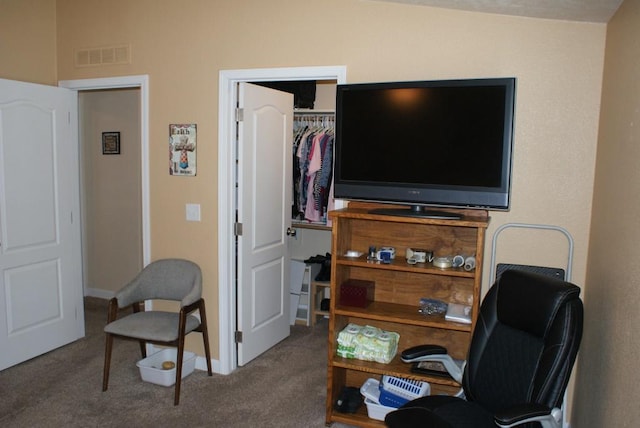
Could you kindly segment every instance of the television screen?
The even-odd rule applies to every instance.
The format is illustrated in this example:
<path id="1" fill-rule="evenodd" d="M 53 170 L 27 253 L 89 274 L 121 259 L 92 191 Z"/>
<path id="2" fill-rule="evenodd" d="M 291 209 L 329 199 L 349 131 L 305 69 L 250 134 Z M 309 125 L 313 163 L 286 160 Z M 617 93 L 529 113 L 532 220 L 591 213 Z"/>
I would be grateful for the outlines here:
<path id="1" fill-rule="evenodd" d="M 414 213 L 426 206 L 508 210 L 509 203 L 515 87 L 515 78 L 373 83 L 338 85 L 336 101 L 335 198 L 362 200 L 412 205 Z"/>

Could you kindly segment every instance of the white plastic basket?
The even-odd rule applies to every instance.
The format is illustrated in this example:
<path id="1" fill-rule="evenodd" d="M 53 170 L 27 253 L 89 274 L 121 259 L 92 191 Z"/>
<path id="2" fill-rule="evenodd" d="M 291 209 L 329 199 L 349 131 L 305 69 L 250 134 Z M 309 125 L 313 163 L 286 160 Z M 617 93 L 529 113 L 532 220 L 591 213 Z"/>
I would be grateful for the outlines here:
<path id="1" fill-rule="evenodd" d="M 365 382 L 360 389 L 361 394 L 366 398 L 373 402 L 377 403 L 379 402 L 380 388 L 380 383 L 377 379 L 369 378 Z"/>
<path id="2" fill-rule="evenodd" d="M 372 419 L 383 421 L 385 418 L 386 414 L 397 409 L 394 407 L 390 407 L 379 404 L 380 390 L 380 383 L 377 379 L 369 378 L 365 382 L 360 389 L 361 394 L 365 397 L 364 401 L 367 408 L 368 416 Z"/>
<path id="3" fill-rule="evenodd" d="M 383 421 L 388 413 L 395 410 L 398 408 L 385 406 L 380 404 L 376 403 L 368 398 L 365 398 L 365 405 L 366 405 L 369 418 L 381 421 Z"/>
<path id="4" fill-rule="evenodd" d="M 383 421 L 388 413 L 395 410 L 401 405 L 415 398 L 430 394 L 430 385 L 426 382 L 422 382 L 388 376 L 383 376 L 383 383 L 373 378 L 367 379 L 360 389 L 361 394 L 365 397 L 365 404 L 367 408 L 368 416 L 372 419 Z M 383 389 L 383 385 L 385 380 L 393 393 Z M 400 402 L 402 400 L 402 404 L 396 404 Z"/>
<path id="5" fill-rule="evenodd" d="M 379 403 L 386 406 L 395 407 L 399 407 L 411 400 L 430 394 L 430 384 L 426 382 L 384 375 L 380 384 L 380 392 Z"/>
<path id="6" fill-rule="evenodd" d="M 166 348 L 147 357 L 141 360 L 136 363 L 139 369 L 140 375 L 143 381 L 149 382 L 163 386 L 171 386 L 175 384 L 176 368 L 168 369 L 163 369 L 161 364 L 165 361 L 171 361 L 176 363 L 177 359 L 177 350 L 174 348 Z M 180 378 L 184 378 L 193 372 L 195 368 L 196 358 L 196 354 L 188 351 L 184 351 L 183 356 L 183 364 Z"/>

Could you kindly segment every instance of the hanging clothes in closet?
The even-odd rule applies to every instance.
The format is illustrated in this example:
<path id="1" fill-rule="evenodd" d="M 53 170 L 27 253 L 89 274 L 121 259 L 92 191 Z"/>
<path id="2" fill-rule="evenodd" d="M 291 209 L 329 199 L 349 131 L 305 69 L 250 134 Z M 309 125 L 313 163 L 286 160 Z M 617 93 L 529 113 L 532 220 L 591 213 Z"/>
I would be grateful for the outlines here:
<path id="1" fill-rule="evenodd" d="M 328 211 L 333 208 L 333 194 L 332 190 L 333 176 L 333 154 L 335 119 L 334 113 L 300 112 L 294 112 L 293 181 L 293 192 L 294 196 L 292 218 L 298 221 L 326 224 Z"/>

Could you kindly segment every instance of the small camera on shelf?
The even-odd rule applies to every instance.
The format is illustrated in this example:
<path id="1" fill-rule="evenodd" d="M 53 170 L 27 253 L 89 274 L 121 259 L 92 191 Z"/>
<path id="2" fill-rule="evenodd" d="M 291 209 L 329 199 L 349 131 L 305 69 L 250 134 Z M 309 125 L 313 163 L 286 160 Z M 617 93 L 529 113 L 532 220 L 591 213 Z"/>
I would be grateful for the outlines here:
<path id="1" fill-rule="evenodd" d="M 382 247 L 377 251 L 376 256 L 377 260 L 378 260 L 384 263 L 390 263 L 391 260 L 395 259 L 395 248 L 393 247 Z"/>

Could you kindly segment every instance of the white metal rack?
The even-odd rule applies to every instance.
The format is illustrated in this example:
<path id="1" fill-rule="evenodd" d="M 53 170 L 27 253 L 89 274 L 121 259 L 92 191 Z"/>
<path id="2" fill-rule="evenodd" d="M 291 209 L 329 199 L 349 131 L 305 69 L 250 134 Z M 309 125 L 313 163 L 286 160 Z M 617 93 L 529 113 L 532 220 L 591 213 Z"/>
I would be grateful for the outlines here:
<path id="1" fill-rule="evenodd" d="M 574 243 L 572 236 L 566 229 L 559 226 L 537 224 L 515 223 L 506 223 L 498 228 L 495 232 L 493 236 L 491 252 L 490 273 L 490 284 L 494 283 L 497 275 L 496 252 L 497 243 L 500 233 L 506 229 L 513 228 L 527 229 L 546 230 L 559 232 L 565 236 L 568 242 L 568 248 L 565 274 L 562 279 L 569 282 L 571 281 L 572 259 L 573 259 Z M 567 401 L 567 393 L 565 392 L 563 403 L 562 427 L 569 427 L 565 412 Z"/>

